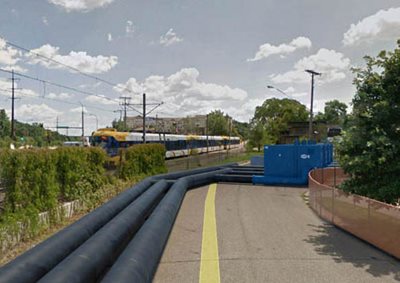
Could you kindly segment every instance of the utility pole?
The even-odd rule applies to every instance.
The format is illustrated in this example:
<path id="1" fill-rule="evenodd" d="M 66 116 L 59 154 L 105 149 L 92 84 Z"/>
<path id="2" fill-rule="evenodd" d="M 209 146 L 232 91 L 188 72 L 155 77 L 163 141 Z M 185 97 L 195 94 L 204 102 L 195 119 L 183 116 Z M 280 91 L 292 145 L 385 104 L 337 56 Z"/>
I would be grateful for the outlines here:
<path id="1" fill-rule="evenodd" d="M 142 114 L 143 118 L 143 132 L 142 130 L 143 136 L 142 135 L 143 144 L 147 143 L 146 142 L 146 95 L 147 94 L 143 93 L 143 116 Z"/>
<path id="2" fill-rule="evenodd" d="M 124 107 L 122 111 L 124 111 L 124 116 L 125 124 L 126 126 L 126 118 L 127 112 L 129 109 L 134 111 L 138 113 L 142 116 L 142 125 L 143 129 L 142 142 L 146 144 L 146 119 L 147 115 L 154 111 L 157 108 L 163 104 L 163 102 L 159 103 L 147 103 L 146 100 L 146 93 L 143 93 L 143 99 L 142 103 L 136 104 L 131 104 L 130 101 L 131 97 L 120 97 L 120 99 L 123 99 L 123 102 L 119 104 Z M 142 112 L 141 112 L 133 107 L 136 106 L 142 106 Z M 151 105 L 155 106 L 149 111 L 146 110 L 146 107 L 150 105 Z"/>
<path id="3" fill-rule="evenodd" d="M 84 108 L 82 103 L 81 102 L 82 112 L 82 142 L 84 142 Z"/>
<path id="4" fill-rule="evenodd" d="M 313 121 L 313 110 L 314 92 L 314 76 L 320 76 L 321 74 L 321 73 L 311 70 L 305 70 L 306 72 L 311 74 L 311 99 L 310 108 L 309 127 L 308 135 L 308 139 L 310 142 L 313 136 L 313 125 L 312 127 Z"/>
<path id="5" fill-rule="evenodd" d="M 124 125 L 125 131 L 127 128 L 127 110 L 130 105 L 130 103 L 131 97 L 123 96 L 121 96 L 120 99 L 121 100 L 120 104 L 123 108 L 124 118 Z"/>
<path id="6" fill-rule="evenodd" d="M 209 114 L 207 114 L 206 117 L 206 140 L 207 150 L 207 154 L 209 151 L 209 124 L 208 126 L 209 122 Z"/>
<path id="7" fill-rule="evenodd" d="M 12 77 L 11 79 L 12 83 L 12 87 L 11 108 L 11 131 L 10 136 L 14 141 L 15 139 L 15 102 L 15 81 L 18 79 L 15 79 L 14 74 L 14 70 L 12 70 Z"/>

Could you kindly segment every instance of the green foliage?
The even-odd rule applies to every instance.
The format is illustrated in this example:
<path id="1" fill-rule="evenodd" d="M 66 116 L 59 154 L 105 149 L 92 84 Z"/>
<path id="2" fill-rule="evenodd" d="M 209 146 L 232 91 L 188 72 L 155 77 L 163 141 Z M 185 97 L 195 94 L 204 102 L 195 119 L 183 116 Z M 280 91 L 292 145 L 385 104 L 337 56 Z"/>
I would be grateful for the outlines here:
<path id="1" fill-rule="evenodd" d="M 58 199 L 67 200 L 73 200 L 81 198 L 97 190 L 105 183 L 104 168 L 106 157 L 105 153 L 101 149 L 95 148 L 62 148 L 55 150 L 4 150 L 0 152 L 0 177 L 6 190 L 5 207 L 5 214 L 14 213 L 23 213 L 28 209 L 35 209 L 39 212 L 46 211 L 51 211 L 58 203 Z"/>
<path id="2" fill-rule="evenodd" d="M 1 168 L 0 173 L 3 184 L 6 190 L 5 208 L 6 212 L 17 212 L 33 207 L 39 211 L 50 210 L 57 204 L 57 199 L 59 187 L 56 181 L 56 175 L 55 156 L 50 151 L 44 150 L 23 150 L 17 151 L 5 150 L 0 153 Z"/>
<path id="3" fill-rule="evenodd" d="M 1 109 L 0 112 L 0 138 L 4 138 L 10 136 L 11 126 L 11 124 L 4 109 Z"/>
<path id="4" fill-rule="evenodd" d="M 303 122 L 307 121 L 308 117 L 308 112 L 305 106 L 299 102 L 295 100 L 289 99 L 282 99 L 273 98 L 265 100 L 262 106 L 256 107 L 254 118 L 252 119 L 253 129 L 259 129 L 260 125 L 262 125 L 266 132 L 266 139 L 272 143 L 276 143 L 279 139 L 280 133 L 288 129 L 288 123 L 293 122 Z M 254 137 L 249 140 L 256 143 L 258 141 L 253 139 L 256 137 Z M 260 137 L 257 132 L 256 138 Z"/>
<path id="5" fill-rule="evenodd" d="M 125 127 L 125 122 L 122 120 L 115 120 L 117 119 L 113 120 L 112 124 L 112 128 L 117 129 L 117 131 L 124 132 L 131 130 L 126 126 Z"/>
<path id="6" fill-rule="evenodd" d="M 104 174 L 105 171 L 104 166 L 107 157 L 104 151 L 99 148 L 64 147 L 56 150 L 58 155 L 57 162 L 58 183 L 60 184 L 61 197 L 67 201 L 84 198 L 99 189 L 106 181 Z"/>
<path id="7" fill-rule="evenodd" d="M 335 99 L 336 100 L 329 101 L 325 103 L 324 112 L 325 113 L 318 113 L 315 118 L 314 120 L 318 122 L 325 122 L 330 125 L 334 125 L 343 126 L 345 123 L 347 119 L 347 105 Z"/>
<path id="8" fill-rule="evenodd" d="M 343 189 L 350 192 L 366 196 L 392 204 L 398 202 L 400 195 L 400 165 L 399 161 L 400 151 L 400 40 L 399 47 L 392 52 L 381 52 L 376 58 L 370 57 L 365 57 L 367 67 L 354 70 L 356 77 L 354 82 L 357 88 L 356 94 L 353 100 L 353 112 L 349 120 L 347 129 L 343 135 L 343 139 L 338 146 L 340 164 L 351 178 L 343 184 Z"/>
<path id="9" fill-rule="evenodd" d="M 35 123 L 31 124 L 23 123 L 15 121 L 15 128 L 16 140 L 14 141 L 10 138 L 11 130 L 11 123 L 4 109 L 0 109 L 0 148 L 9 148 L 11 143 L 18 146 L 25 145 L 30 145 L 42 147 L 42 146 L 55 145 L 61 144 L 64 141 L 68 138 L 58 133 L 44 129 L 43 124 Z"/>
<path id="10" fill-rule="evenodd" d="M 119 174 L 120 178 L 127 180 L 137 177 L 139 175 L 151 175 L 155 174 L 164 173 L 167 171 L 165 164 L 165 147 L 160 144 L 139 144 L 120 151 L 120 157 L 121 161 L 120 163 Z"/>
<path id="11" fill-rule="evenodd" d="M 221 110 L 217 110 L 210 112 L 208 115 L 208 127 L 209 135 L 225 136 L 229 135 L 229 117 L 225 115 L 224 114 Z"/>
<path id="12" fill-rule="evenodd" d="M 270 144 L 274 142 L 273 139 L 265 129 L 263 125 L 261 123 L 257 123 L 250 131 L 249 138 L 248 146 L 248 150 L 250 151 L 254 148 L 257 148 L 258 151 L 261 151 L 261 148 L 266 144 Z"/>
<path id="13" fill-rule="evenodd" d="M 243 140 L 247 140 L 249 139 L 250 131 L 249 127 L 250 127 L 249 123 L 244 122 L 240 122 L 233 120 L 233 135 L 241 137 Z"/>

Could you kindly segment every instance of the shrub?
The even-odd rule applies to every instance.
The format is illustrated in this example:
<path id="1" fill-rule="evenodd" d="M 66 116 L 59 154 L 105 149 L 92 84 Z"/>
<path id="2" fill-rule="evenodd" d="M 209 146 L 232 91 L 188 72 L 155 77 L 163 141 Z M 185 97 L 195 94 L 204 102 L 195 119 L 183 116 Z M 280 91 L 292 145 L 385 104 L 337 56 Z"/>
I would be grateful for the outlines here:
<path id="1" fill-rule="evenodd" d="M 120 151 L 120 157 L 119 174 L 120 178 L 127 180 L 131 179 L 138 175 L 149 175 L 162 173 L 166 172 L 165 159 L 165 147 L 160 144 L 139 144 Z"/>

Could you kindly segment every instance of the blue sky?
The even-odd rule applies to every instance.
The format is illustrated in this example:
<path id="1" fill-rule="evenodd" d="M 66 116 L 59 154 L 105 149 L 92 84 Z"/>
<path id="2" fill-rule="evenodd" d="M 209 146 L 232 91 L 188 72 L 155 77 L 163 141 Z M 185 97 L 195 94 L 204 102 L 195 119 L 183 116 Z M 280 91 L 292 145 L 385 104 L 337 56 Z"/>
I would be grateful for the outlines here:
<path id="1" fill-rule="evenodd" d="M 119 117 L 118 96 L 131 95 L 133 103 L 140 103 L 140 93 L 146 92 L 149 100 L 166 102 L 153 113 L 163 117 L 183 116 L 206 113 L 214 109 L 220 109 L 239 120 L 247 121 L 253 116 L 255 107 L 270 97 L 283 97 L 279 92 L 266 89 L 266 85 L 272 85 L 308 106 L 310 81 L 303 69 L 310 68 L 323 73 L 316 87 L 315 110 L 322 110 L 325 102 L 336 98 L 349 104 L 354 94 L 350 67 L 362 65 L 365 54 L 376 55 L 381 49 L 393 49 L 400 34 L 400 3 L 390 0 L 287 1 L 235 0 L 172 0 L 133 1 L 127 0 L 2 0 L 0 12 L 0 68 L 77 88 L 96 95 L 85 95 L 23 78 L 18 83 L 20 99 L 16 101 L 16 119 L 29 122 L 44 122 L 47 127 L 55 126 L 57 116 L 62 125 L 80 126 L 80 102 L 89 114 L 86 119 L 86 133 L 94 130 L 96 114 L 100 126 L 110 125 L 112 120 Z M 77 68 L 81 71 L 120 85 L 118 89 L 39 58 L 34 54 L 41 54 Z M 0 107 L 8 110 L 10 106 L 8 73 L 0 72 Z M 7 44 L 8 41 L 36 52 L 29 54 Z M 121 88 L 128 88 L 130 92 L 120 93 Z"/>

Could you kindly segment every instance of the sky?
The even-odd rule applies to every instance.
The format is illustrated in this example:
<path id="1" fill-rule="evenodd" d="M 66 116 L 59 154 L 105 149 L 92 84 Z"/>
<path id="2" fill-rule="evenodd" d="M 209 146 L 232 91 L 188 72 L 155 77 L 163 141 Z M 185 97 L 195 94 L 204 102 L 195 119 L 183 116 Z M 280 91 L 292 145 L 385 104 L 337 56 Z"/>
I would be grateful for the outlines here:
<path id="1" fill-rule="evenodd" d="M 11 74 L 6 72 L 14 69 L 16 82 L 15 118 L 21 122 L 42 123 L 48 128 L 55 127 L 57 119 L 60 126 L 81 127 L 81 110 L 85 110 L 85 133 L 88 134 L 97 127 L 110 126 L 112 121 L 121 117 L 119 96 L 131 97 L 131 104 L 141 104 L 141 95 L 144 91 L 150 104 L 164 103 L 150 114 L 162 117 L 184 117 L 188 115 L 205 114 L 213 110 L 220 109 L 237 120 L 247 122 L 253 117 L 256 106 L 273 97 L 281 98 L 290 97 L 310 107 L 310 76 L 303 70 L 310 69 L 323 73 L 316 79 L 314 111 L 323 111 L 325 102 L 336 99 L 349 104 L 355 92 L 351 68 L 363 66 L 365 55 L 376 55 L 382 50 L 393 50 L 400 35 L 400 2 L 393 0 L 342 0 L 332 1 L 310 0 L 213 0 L 34 0 L 0 0 L 0 106 L 10 114 L 11 104 Z M 69 129 L 69 135 L 79 135 L 81 131 Z M 132 109 L 127 115 L 132 116 L 139 114 Z M 140 112 L 140 105 L 131 106 Z M 267 88 L 271 84 L 275 89 Z"/>

